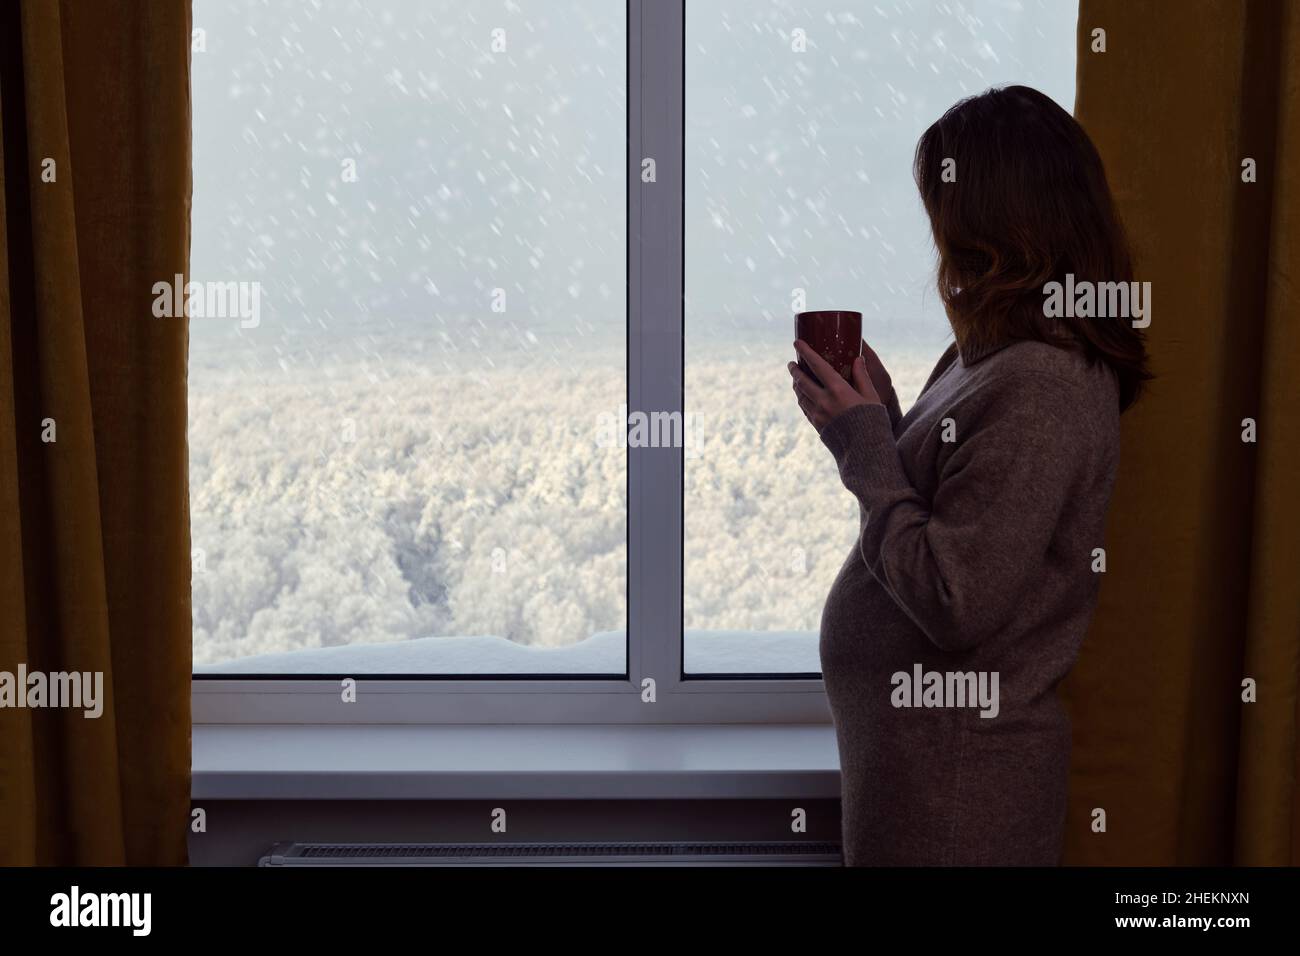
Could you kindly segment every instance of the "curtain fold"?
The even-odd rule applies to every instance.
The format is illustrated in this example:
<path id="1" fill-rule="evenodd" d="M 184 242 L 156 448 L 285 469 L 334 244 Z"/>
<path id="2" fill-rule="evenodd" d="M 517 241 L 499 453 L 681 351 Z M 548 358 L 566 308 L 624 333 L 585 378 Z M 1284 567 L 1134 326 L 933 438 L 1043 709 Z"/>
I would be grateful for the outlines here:
<path id="1" fill-rule="evenodd" d="M 0 672 L 103 674 L 102 715 L 88 719 L 81 708 L 0 707 L 0 864 L 177 864 L 185 862 L 189 798 L 190 571 L 186 435 L 186 320 L 154 318 L 152 285 L 189 270 L 189 4 L 130 4 L 13 0 L 0 5 Z"/>
<path id="2" fill-rule="evenodd" d="M 1201 0 L 1175 5 L 1150 0 L 1080 0 L 1076 114 L 1099 148 L 1134 248 L 1138 280 L 1152 281 L 1152 322 L 1147 332 L 1155 380 L 1145 398 L 1124 417 L 1120 473 L 1109 518 L 1106 571 L 1094 626 L 1064 691 L 1075 729 L 1066 863 L 1119 865 L 1204 864 L 1300 864 L 1300 792 L 1297 788 L 1297 734 L 1300 675 L 1300 419 L 1300 328 L 1300 191 L 1293 180 L 1300 167 L 1300 4 L 1293 0 Z M 1255 702 L 1243 701 L 1246 680 L 1255 682 Z M 1096 30 L 1104 30 L 1105 52 L 1095 52 Z"/>

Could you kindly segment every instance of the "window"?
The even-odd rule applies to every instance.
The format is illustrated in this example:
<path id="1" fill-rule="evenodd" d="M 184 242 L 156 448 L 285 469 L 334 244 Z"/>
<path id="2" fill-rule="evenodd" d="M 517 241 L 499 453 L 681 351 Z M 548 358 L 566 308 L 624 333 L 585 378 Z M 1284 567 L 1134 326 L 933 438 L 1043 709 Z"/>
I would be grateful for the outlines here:
<path id="1" fill-rule="evenodd" d="M 924 127 L 961 95 L 1014 79 L 1071 101 L 1075 10 L 1069 2 L 901 4 L 674 0 L 386 0 L 278 5 L 238 0 L 195 0 L 191 405 L 195 721 L 826 721 L 817 660 L 816 622 L 834 571 L 852 547 L 857 512 L 791 399 L 784 369 L 797 305 L 860 308 L 907 406 L 943 346 L 946 328 L 929 287 L 932 257 L 910 174 L 910 150 Z M 685 421 L 684 448 L 638 443 L 624 431 L 628 410 Z M 363 682 L 357 705 L 340 709 L 339 678 Z"/>

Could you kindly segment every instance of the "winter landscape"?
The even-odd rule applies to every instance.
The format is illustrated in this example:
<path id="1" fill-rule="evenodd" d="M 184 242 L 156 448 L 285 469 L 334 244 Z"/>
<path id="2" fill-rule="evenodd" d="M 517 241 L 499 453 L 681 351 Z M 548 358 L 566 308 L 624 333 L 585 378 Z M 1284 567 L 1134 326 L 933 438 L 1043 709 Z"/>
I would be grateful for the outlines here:
<path id="1" fill-rule="evenodd" d="M 623 0 L 389 0 L 284 4 L 267 0 L 195 0 L 194 81 L 193 279 L 259 283 L 262 311 L 256 326 L 214 316 L 191 320 L 190 428 L 195 670 L 222 672 L 606 673 L 622 671 L 626 561 L 626 452 L 599 442 L 598 423 L 625 403 L 625 33 Z M 816 671 L 816 632 L 825 591 L 856 537 L 857 508 L 792 397 L 785 368 L 796 308 L 857 308 L 907 407 L 949 338 L 931 283 L 932 251 L 910 176 L 911 148 L 923 128 L 959 97 L 1001 82 L 1027 82 L 1072 105 L 1074 4 L 1060 0 L 811 3 L 695 0 L 687 5 L 686 197 L 686 406 L 700 421 L 703 443 L 686 464 L 684 609 L 688 670 Z"/>

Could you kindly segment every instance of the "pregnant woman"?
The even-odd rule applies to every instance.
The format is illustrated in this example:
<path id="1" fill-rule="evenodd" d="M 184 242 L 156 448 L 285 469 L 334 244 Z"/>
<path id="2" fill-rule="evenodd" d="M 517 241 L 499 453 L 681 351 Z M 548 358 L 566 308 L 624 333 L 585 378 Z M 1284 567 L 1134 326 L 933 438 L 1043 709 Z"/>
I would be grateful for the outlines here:
<path id="1" fill-rule="evenodd" d="M 1083 129 L 1050 98 L 1016 85 L 960 101 L 922 135 L 915 154 L 915 176 L 938 253 L 938 287 L 956 340 L 936 365 L 914 406 L 904 416 L 879 357 L 865 345 L 848 382 L 801 340 L 794 347 L 825 387 L 789 364 L 800 406 L 837 462 L 840 478 L 860 504 L 859 537 L 832 586 L 821 620 L 821 659 L 842 761 L 844 856 L 849 865 L 1053 865 L 1059 862 L 1064 824 L 1071 727 L 1055 692 L 1076 658 L 1094 608 L 1104 559 L 1103 525 L 1119 459 L 1119 414 L 1133 403 L 1148 376 L 1137 301 L 1127 246 L 1099 156 Z M 1079 298 L 1062 307 L 1061 288 Z"/>

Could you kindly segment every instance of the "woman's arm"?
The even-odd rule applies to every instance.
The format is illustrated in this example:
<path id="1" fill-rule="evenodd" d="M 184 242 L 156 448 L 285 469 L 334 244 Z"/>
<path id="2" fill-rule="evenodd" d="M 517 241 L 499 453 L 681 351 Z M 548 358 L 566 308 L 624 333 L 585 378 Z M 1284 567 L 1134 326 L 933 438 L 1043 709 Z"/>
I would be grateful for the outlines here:
<path id="1" fill-rule="evenodd" d="M 861 503 L 862 521 L 859 545 L 863 559 L 877 580 L 936 646 L 951 651 L 968 649 L 997 632 L 1010 620 L 1033 572 L 1044 561 L 1059 517 L 1087 455 L 1088 431 L 1080 387 L 1049 374 L 1025 371 L 978 390 L 953 411 L 956 446 L 944 462 L 933 502 L 925 500 L 912 486 L 901 463 L 886 409 L 878 405 L 856 405 L 826 423 L 820 437 L 836 458 L 842 481 Z"/>

